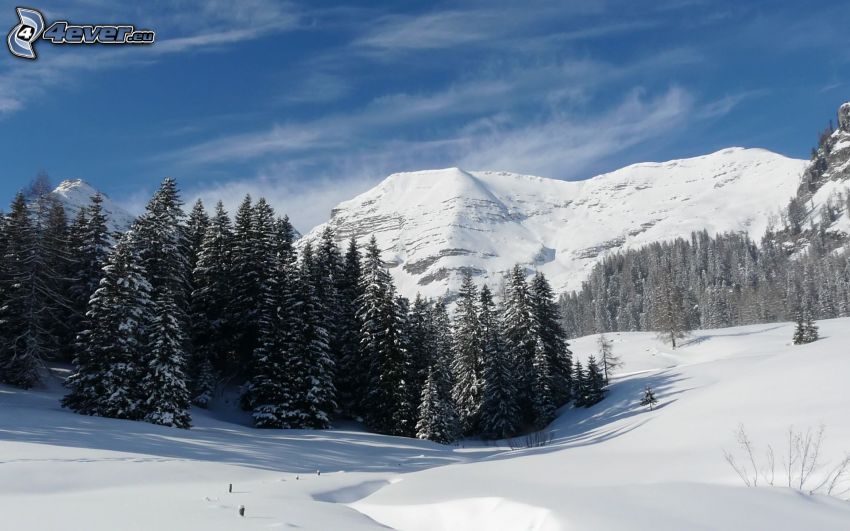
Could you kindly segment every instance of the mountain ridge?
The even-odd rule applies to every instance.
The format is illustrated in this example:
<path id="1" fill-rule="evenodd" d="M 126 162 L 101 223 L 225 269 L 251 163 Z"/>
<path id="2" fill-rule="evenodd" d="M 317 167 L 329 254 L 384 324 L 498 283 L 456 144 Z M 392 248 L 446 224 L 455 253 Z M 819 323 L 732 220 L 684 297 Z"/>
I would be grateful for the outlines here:
<path id="1" fill-rule="evenodd" d="M 642 162 L 580 181 L 565 181 L 501 171 L 467 171 L 456 167 L 391 174 L 374 188 L 334 207 L 330 220 L 308 232 L 303 241 L 315 241 L 327 225 L 333 228 L 340 243 L 354 236 L 362 246 L 374 234 L 401 293 L 411 297 L 417 292 L 437 297 L 456 290 L 465 271 L 497 289 L 503 272 L 516 263 L 545 272 L 557 290 L 578 288 L 592 265 L 610 251 L 688 235 L 693 231 L 745 231 L 757 239 L 794 194 L 807 162 L 779 155 L 764 149 L 735 147 L 696 157 L 660 162 Z"/>

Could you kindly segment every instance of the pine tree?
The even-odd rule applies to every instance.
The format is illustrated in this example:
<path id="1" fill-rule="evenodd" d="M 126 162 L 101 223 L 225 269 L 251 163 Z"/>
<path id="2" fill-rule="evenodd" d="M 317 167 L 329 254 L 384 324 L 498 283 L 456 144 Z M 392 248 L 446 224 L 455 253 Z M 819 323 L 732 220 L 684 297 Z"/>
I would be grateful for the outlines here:
<path id="1" fill-rule="evenodd" d="M 185 239 L 187 248 L 186 251 L 188 266 L 190 272 L 195 270 L 207 230 L 210 224 L 210 218 L 201 199 L 197 199 L 192 209 L 189 214 L 186 226 L 186 235 Z M 196 288 L 193 284 L 192 289 Z"/>
<path id="2" fill-rule="evenodd" d="M 236 213 L 232 249 L 232 293 L 228 306 L 228 313 L 231 317 L 235 350 L 235 369 L 241 374 L 246 375 L 251 364 L 253 353 L 258 341 L 258 323 L 256 313 L 261 304 L 261 288 L 262 284 L 261 271 L 262 264 L 258 261 L 256 253 L 258 247 L 257 240 L 260 236 L 254 226 L 255 210 L 250 196 L 245 196 Z"/>
<path id="3" fill-rule="evenodd" d="M 148 348 L 143 361 L 146 365 L 143 378 L 144 394 L 144 419 L 150 422 L 184 428 L 189 426 L 189 392 L 186 371 L 188 338 L 185 332 L 189 329 L 188 312 L 188 295 L 189 285 L 186 235 L 183 219 L 182 204 L 176 182 L 167 177 L 147 205 L 144 213 L 134 224 L 140 264 L 145 271 L 151 287 L 151 297 L 154 302 L 153 317 L 147 331 Z"/>
<path id="4" fill-rule="evenodd" d="M 426 379 L 421 392 L 420 404 L 418 408 L 418 421 L 416 425 L 416 436 L 421 439 L 425 439 L 444 444 L 452 442 L 455 438 L 456 430 L 454 413 L 450 395 L 444 394 L 445 383 L 440 380 L 445 376 L 435 363 L 428 371 Z"/>
<path id="5" fill-rule="evenodd" d="M 812 317 L 813 311 L 810 294 L 804 293 L 801 299 L 799 307 L 796 313 L 796 324 L 793 339 L 793 344 L 805 344 L 813 342 L 818 339 L 818 328 Z"/>
<path id="6" fill-rule="evenodd" d="M 319 295 L 318 285 L 326 281 L 313 255 L 309 244 L 303 248 L 301 259 L 299 280 L 297 288 L 302 327 L 299 332 L 300 353 L 304 364 L 304 373 L 301 378 L 304 386 L 301 390 L 301 416 L 300 423 L 302 427 L 322 429 L 330 426 L 330 417 L 335 407 L 335 390 L 333 384 L 334 363 L 330 349 L 328 333 L 324 326 L 327 321 L 324 316 L 326 309 Z"/>
<path id="7" fill-rule="evenodd" d="M 342 340 L 342 332 L 340 306 L 341 296 L 339 292 L 343 270 L 343 264 L 339 249 L 336 244 L 333 230 L 329 227 L 325 227 L 315 253 L 313 272 L 313 281 L 316 299 L 322 306 L 319 316 L 320 320 L 319 325 L 326 330 L 330 357 L 335 367 L 339 358 Z"/>
<path id="8" fill-rule="evenodd" d="M 103 270 L 104 277 L 91 297 L 86 322 L 89 327 L 80 333 L 79 349 L 74 360 L 75 371 L 66 381 L 69 392 L 63 400 L 63 406 L 83 414 L 140 420 L 146 412 L 141 403 L 144 397 L 141 385 L 144 367 L 140 363 L 148 347 L 147 330 L 152 320 L 150 295 L 152 291 L 138 253 L 137 235 L 131 231 L 121 238 L 110 255 Z"/>
<path id="9" fill-rule="evenodd" d="M 408 378 L 412 404 L 418 411 L 424 384 L 429 372 L 429 368 L 433 361 L 434 346 L 435 341 L 431 307 L 430 303 L 419 294 L 417 294 L 407 316 L 404 334 L 406 339 L 408 355 L 410 362 L 410 372 Z"/>
<path id="10" fill-rule="evenodd" d="M 552 399 L 556 408 L 570 401 L 572 360 L 565 333 L 561 325 L 561 319 L 558 307 L 551 287 L 543 274 L 538 272 L 532 280 L 529 292 L 533 325 L 532 330 L 537 344 L 537 348 L 542 350 L 541 355 L 545 356 L 549 381 L 544 384 L 552 392 Z"/>
<path id="11" fill-rule="evenodd" d="M 71 255 L 67 276 L 71 280 L 68 292 L 69 303 L 72 311 L 69 317 L 69 329 L 74 333 L 74 339 L 69 344 L 74 356 L 86 346 L 78 344 L 78 336 L 84 330 L 90 328 L 86 315 L 88 305 L 91 298 L 98 287 L 110 252 L 109 234 L 106 217 L 103 211 L 103 196 L 97 193 L 91 197 L 88 206 L 79 210 L 69 230 L 69 251 Z"/>
<path id="12" fill-rule="evenodd" d="M 452 366 L 455 383 L 453 394 L 464 433 L 469 434 L 476 433 L 479 429 L 483 373 L 482 360 L 482 333 L 479 321 L 478 292 L 469 273 L 465 273 L 459 293 L 455 314 L 454 347 L 455 355 Z"/>
<path id="13" fill-rule="evenodd" d="M 165 289 L 160 292 L 154 304 L 147 349 L 143 357 L 144 369 L 141 383 L 144 400 L 145 420 L 151 423 L 181 428 L 189 428 L 191 419 L 189 411 L 190 403 L 190 396 L 185 369 L 186 360 L 184 347 L 185 337 L 178 318 L 179 313 L 174 298 L 169 290 Z"/>
<path id="14" fill-rule="evenodd" d="M 400 314 L 391 278 L 384 268 L 376 242 L 373 236 L 366 249 L 361 286 L 362 293 L 358 302 L 358 319 L 361 325 L 360 334 L 360 357 L 368 366 L 364 407 L 366 424 L 372 429 L 380 433 L 399 435 L 409 435 L 415 432 L 415 426 L 406 424 L 411 416 L 408 384 L 405 378 L 409 370 L 401 335 L 403 318 Z"/>
<path id="15" fill-rule="evenodd" d="M 232 320 L 227 302 L 232 299 L 232 287 L 234 282 L 231 250 L 233 237 L 230 219 L 220 200 L 204 236 L 198 255 L 197 262 L 192 274 L 194 290 L 191 297 L 191 314 L 193 353 L 191 371 L 193 378 L 193 393 L 195 397 L 204 397 L 211 391 L 208 387 L 210 380 L 215 380 L 219 371 L 224 371 L 235 366 L 234 346 L 232 337 L 234 332 Z M 195 400 L 200 406 L 206 400 Z M 210 374 L 204 375 L 205 370 Z"/>
<path id="16" fill-rule="evenodd" d="M 531 305 L 524 270 L 517 264 L 511 271 L 506 279 L 506 287 L 504 300 L 503 333 L 506 351 L 511 362 L 511 369 L 516 382 L 518 400 L 524 421 L 533 423 L 535 416 L 533 409 L 534 360 L 537 343 L 534 336 L 534 326 L 531 311 Z"/>
<path id="17" fill-rule="evenodd" d="M 798 345 L 807 343 L 807 336 L 806 321 L 802 310 L 798 310 L 795 319 L 795 329 L 794 334 L 792 340 L 793 344 Z"/>
<path id="18" fill-rule="evenodd" d="M 196 369 L 197 373 L 193 382 L 192 403 L 200 407 L 204 408 L 208 407 L 214 396 L 217 385 L 217 374 L 210 358 L 204 357 L 200 362 L 200 366 Z"/>
<path id="19" fill-rule="evenodd" d="M 574 365 L 572 378 L 573 386 L 572 394 L 575 407 L 586 407 L 588 403 L 587 377 L 580 360 L 576 359 Z"/>
<path id="20" fill-rule="evenodd" d="M 554 419 L 557 407 L 556 398 L 556 393 L 552 386 L 554 379 L 554 369 L 551 364 L 542 341 L 538 340 L 535 345 L 535 352 L 533 360 L 533 377 L 532 396 L 533 420 L 534 426 L 538 429 L 542 429 Z"/>
<path id="21" fill-rule="evenodd" d="M 337 364 L 335 375 L 335 385 L 338 395 L 338 405 L 343 415 L 354 417 L 362 414 L 362 404 L 364 399 L 367 373 L 360 357 L 360 324 L 357 317 L 358 301 L 361 296 L 361 259 L 355 239 L 351 237 L 343 261 L 343 270 L 337 286 L 339 297 L 339 346 Z"/>
<path id="22" fill-rule="evenodd" d="M 819 337 L 818 328 L 810 314 L 805 323 L 805 328 L 806 342 L 809 343 L 816 341 Z"/>
<path id="23" fill-rule="evenodd" d="M 483 438 L 500 439 L 510 437 L 518 431 L 521 416 L 517 400 L 517 394 L 510 362 L 501 335 L 501 327 L 489 288 L 485 285 L 481 288 L 479 310 L 479 319 L 482 341 L 482 396 L 480 430 Z"/>
<path id="24" fill-rule="evenodd" d="M 23 194 L 19 193 L 13 202 L 5 224 L 5 248 L 3 282 L 4 301 L 0 311 L 0 382 L 26 388 L 33 386 L 40 380 L 39 372 L 45 361 L 55 356 L 57 347 L 54 337 L 57 321 L 65 315 L 61 311 L 69 305 L 63 294 L 57 290 L 56 280 L 62 277 L 62 271 L 57 271 L 57 264 L 61 262 L 60 250 L 43 234 L 51 202 L 48 196 L 38 196 L 32 213 Z"/>
<path id="25" fill-rule="evenodd" d="M 604 398 L 604 377 L 594 356 L 590 355 L 588 359 L 586 375 L 587 389 L 587 397 L 585 401 L 585 408 L 597 403 Z"/>
<path id="26" fill-rule="evenodd" d="M 250 364 L 247 371 L 250 376 L 241 402 L 246 409 L 251 409 L 255 427 L 274 428 L 288 427 L 297 422 L 298 414 L 292 412 L 296 405 L 297 384 L 290 383 L 291 379 L 304 377 L 297 367 L 291 367 L 291 374 L 287 374 L 287 354 L 291 354 L 293 347 L 286 343 L 281 321 L 282 292 L 279 285 L 281 264 L 279 255 L 278 230 L 273 209 L 262 197 L 252 209 L 249 240 L 252 247 L 243 251 L 251 260 L 254 277 L 258 285 L 252 288 L 257 294 L 251 313 L 256 321 L 256 336 Z"/>
<path id="27" fill-rule="evenodd" d="M 73 249 L 69 246 L 70 234 L 65 209 L 60 203 L 51 196 L 39 199 L 46 202 L 46 218 L 39 237 L 40 246 L 43 250 L 45 263 L 44 269 L 46 277 L 43 282 L 51 295 L 46 300 L 45 310 L 48 315 L 45 323 L 50 341 L 49 350 L 52 359 L 59 359 L 69 362 L 73 355 L 73 346 L 77 330 L 72 327 L 75 314 L 75 310 L 68 295 L 72 284 Z"/>

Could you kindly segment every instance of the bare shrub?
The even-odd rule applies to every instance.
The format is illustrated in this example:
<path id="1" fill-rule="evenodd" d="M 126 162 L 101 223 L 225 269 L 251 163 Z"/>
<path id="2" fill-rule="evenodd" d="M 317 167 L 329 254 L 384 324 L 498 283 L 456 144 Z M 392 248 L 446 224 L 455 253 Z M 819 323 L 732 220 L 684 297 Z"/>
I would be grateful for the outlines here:
<path id="1" fill-rule="evenodd" d="M 793 426 L 789 427 L 784 443 L 785 453 L 782 457 L 782 469 L 785 477 L 780 480 L 788 487 L 809 494 L 823 494 L 844 499 L 850 492 L 850 454 L 845 455 L 844 459 L 831 467 L 822 461 L 821 450 L 824 437 L 825 428 L 822 424 L 816 431 L 809 427 L 805 432 L 796 430 Z M 758 487 L 760 479 L 766 485 L 772 486 L 776 485 L 776 460 L 773 445 L 767 445 L 764 455 L 763 461 L 759 462 L 757 450 L 747 434 L 744 425 L 740 424 L 735 434 L 739 450 L 743 456 L 739 462 L 731 451 L 723 450 L 724 458 L 747 487 Z"/>

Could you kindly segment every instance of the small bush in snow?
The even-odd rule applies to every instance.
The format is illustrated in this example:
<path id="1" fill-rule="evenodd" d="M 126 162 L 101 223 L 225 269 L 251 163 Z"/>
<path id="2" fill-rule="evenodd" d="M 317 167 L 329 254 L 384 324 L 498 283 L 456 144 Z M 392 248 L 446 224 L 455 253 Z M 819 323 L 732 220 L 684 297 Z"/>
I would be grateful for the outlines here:
<path id="1" fill-rule="evenodd" d="M 822 461 L 821 451 L 825 428 L 822 424 L 816 431 L 809 428 L 804 432 L 796 430 L 793 426 L 789 427 L 786 440 L 782 444 L 784 451 L 779 477 L 777 476 L 775 451 L 772 445 L 767 445 L 763 459 L 759 459 L 756 449 L 746 432 L 742 423 L 735 433 L 739 448 L 744 456 L 740 464 L 731 452 L 724 450 L 724 458 L 747 487 L 768 486 L 785 486 L 809 494 L 822 494 L 839 498 L 847 499 L 850 494 L 850 453 L 846 454 L 842 460 L 831 465 Z"/>

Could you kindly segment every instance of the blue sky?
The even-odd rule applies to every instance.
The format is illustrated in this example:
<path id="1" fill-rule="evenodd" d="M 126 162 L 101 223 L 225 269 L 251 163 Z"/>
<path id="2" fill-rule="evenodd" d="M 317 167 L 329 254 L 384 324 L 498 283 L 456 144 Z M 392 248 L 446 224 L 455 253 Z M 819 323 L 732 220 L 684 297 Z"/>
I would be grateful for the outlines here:
<path id="1" fill-rule="evenodd" d="M 580 179 L 636 162 L 699 155 L 732 145 L 766 148 L 789 156 L 804 157 L 841 102 L 850 100 L 850 10 L 844 2 L 733 2 L 690 0 L 385 2 L 362 3 L 195 0 L 128 2 L 56 1 L 30 2 L 50 20 L 66 19 L 76 23 L 130 23 L 157 31 L 157 43 L 149 47 L 73 48 L 38 44 L 39 60 L 31 63 L 0 53 L 0 197 L 9 198 L 41 169 L 55 181 L 81 177 L 133 209 L 139 209 L 163 176 L 176 176 L 188 199 L 221 197 L 232 207 L 245 192 L 267 196 L 280 212 L 288 212 L 301 231 L 325 219 L 334 203 L 364 191 L 392 172 L 451 166 L 514 171 L 564 179 Z M 0 17 L 8 28 L 16 23 L 13 3 L 1 0 Z"/>

